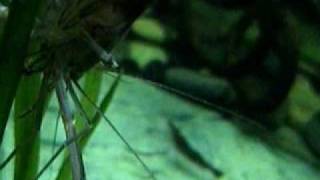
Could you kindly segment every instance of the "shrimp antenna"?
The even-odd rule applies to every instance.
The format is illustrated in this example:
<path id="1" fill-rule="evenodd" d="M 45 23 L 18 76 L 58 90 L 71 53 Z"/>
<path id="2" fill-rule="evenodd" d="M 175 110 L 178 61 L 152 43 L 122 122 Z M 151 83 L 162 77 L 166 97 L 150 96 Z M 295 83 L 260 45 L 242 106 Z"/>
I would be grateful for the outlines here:
<path id="1" fill-rule="evenodd" d="M 34 136 L 30 136 L 28 139 L 21 144 L 17 145 L 10 153 L 6 158 L 0 165 L 0 170 L 4 168 L 10 161 L 11 163 L 11 160 L 15 157 L 16 153 L 20 150 L 21 147 L 25 146 L 32 140 Z"/>
<path id="2" fill-rule="evenodd" d="M 238 120 L 242 120 L 248 123 L 248 124 L 258 128 L 265 132 L 269 132 L 267 128 L 258 123 L 253 119 L 228 109 L 222 106 L 212 102 L 210 102 L 204 99 L 189 94 L 180 90 L 161 83 L 155 82 L 138 76 L 130 75 L 128 75 L 132 78 L 137 80 L 142 81 L 148 84 L 162 89 L 188 99 L 195 102 L 199 103 L 208 107 L 216 110 L 221 113 L 224 113 L 233 117 L 237 118 Z M 115 76 L 111 73 L 107 72 L 105 73 L 109 76 L 113 77 Z M 130 83 L 130 81 L 121 79 L 122 82 L 125 82 Z"/>
<path id="3" fill-rule="evenodd" d="M 132 153 L 142 166 L 145 170 L 150 176 L 153 180 L 156 180 L 156 178 L 154 174 L 151 170 L 141 158 L 138 154 L 124 137 L 118 130 L 115 126 L 104 114 L 100 109 L 87 95 L 78 83 L 77 81 L 73 80 L 73 82 L 77 88 L 80 92 L 88 101 L 97 111 L 103 118 L 113 130 L 121 140 L 127 147 L 131 153 Z"/>

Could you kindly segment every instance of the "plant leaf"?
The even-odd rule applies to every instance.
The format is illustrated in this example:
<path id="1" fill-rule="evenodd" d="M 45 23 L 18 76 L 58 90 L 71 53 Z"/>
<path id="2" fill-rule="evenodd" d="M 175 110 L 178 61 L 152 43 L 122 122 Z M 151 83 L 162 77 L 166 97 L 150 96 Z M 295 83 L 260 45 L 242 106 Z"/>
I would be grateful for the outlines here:
<path id="1" fill-rule="evenodd" d="M 37 172 L 39 160 L 39 155 L 40 145 L 39 141 L 40 139 L 39 134 L 37 130 L 37 126 L 35 116 L 33 112 L 22 117 L 21 118 L 21 114 L 34 105 L 37 100 L 39 92 L 40 86 L 40 75 L 32 75 L 34 76 L 24 77 L 21 81 L 17 93 L 15 101 L 15 142 L 16 146 L 23 144 L 22 149 L 17 151 L 15 158 L 15 164 L 14 179 L 19 180 L 27 180 L 31 179 L 35 177 Z"/>
<path id="2" fill-rule="evenodd" d="M 20 81 L 24 62 L 24 58 L 26 57 L 30 36 L 40 4 L 41 0 L 13 0 L 9 8 L 9 13 L 7 21 L 5 26 L 4 31 L 0 40 L 0 92 L 1 96 L 0 101 L 0 143 L 1 143 L 6 126 L 9 114 L 18 85 L 19 81 Z"/>

